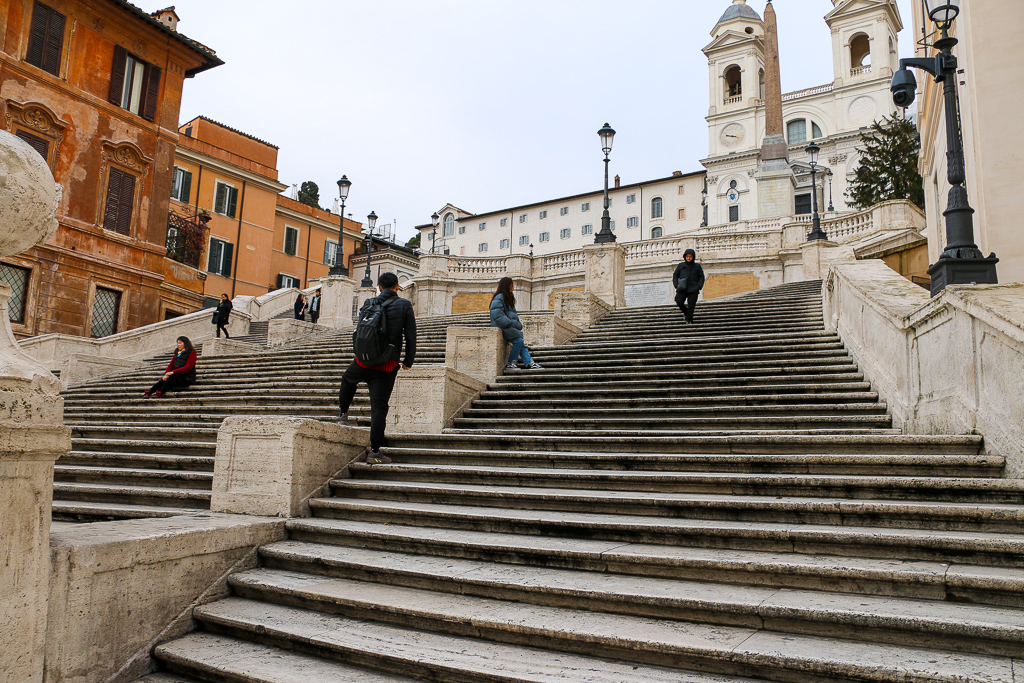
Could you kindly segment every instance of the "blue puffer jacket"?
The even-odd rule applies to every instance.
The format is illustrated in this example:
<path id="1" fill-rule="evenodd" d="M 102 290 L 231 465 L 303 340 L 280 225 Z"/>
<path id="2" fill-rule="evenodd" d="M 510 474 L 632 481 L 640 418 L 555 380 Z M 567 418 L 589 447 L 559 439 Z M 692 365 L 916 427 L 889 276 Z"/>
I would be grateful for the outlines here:
<path id="1" fill-rule="evenodd" d="M 498 294 L 492 299 L 489 310 L 491 327 L 497 327 L 501 329 L 505 340 L 510 341 L 523 338 L 522 329 L 522 324 L 514 308 L 508 308 L 504 301 L 504 295 Z"/>

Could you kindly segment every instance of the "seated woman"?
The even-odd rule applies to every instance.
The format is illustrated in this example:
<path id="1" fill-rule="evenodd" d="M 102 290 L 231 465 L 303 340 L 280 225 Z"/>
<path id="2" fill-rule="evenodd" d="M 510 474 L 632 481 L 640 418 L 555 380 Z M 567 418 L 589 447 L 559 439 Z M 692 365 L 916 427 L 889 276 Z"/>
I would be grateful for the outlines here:
<path id="1" fill-rule="evenodd" d="M 144 392 L 144 398 L 160 398 L 163 394 L 178 388 L 190 386 L 195 383 L 197 376 L 195 368 L 197 359 L 197 354 L 191 341 L 186 336 L 182 336 L 177 339 L 175 352 L 161 380 L 157 382 L 149 389 Z"/>
<path id="2" fill-rule="evenodd" d="M 497 289 L 491 300 L 489 310 L 491 326 L 500 328 L 506 341 L 512 342 L 511 350 L 505 369 L 518 369 L 516 362 L 521 359 L 525 369 L 541 369 L 540 365 L 533 360 L 525 343 L 522 331 L 522 325 L 515 309 L 514 284 L 510 277 L 504 277 L 499 281 Z"/>

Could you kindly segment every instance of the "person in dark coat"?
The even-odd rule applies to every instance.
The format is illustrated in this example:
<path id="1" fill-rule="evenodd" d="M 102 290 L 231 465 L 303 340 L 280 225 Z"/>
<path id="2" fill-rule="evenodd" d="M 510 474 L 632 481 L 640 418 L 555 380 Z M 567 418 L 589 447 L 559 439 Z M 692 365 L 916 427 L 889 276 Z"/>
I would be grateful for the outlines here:
<path id="1" fill-rule="evenodd" d="M 294 315 L 296 320 L 305 320 L 305 312 L 307 309 L 306 297 L 300 292 L 298 295 L 294 304 Z"/>
<path id="2" fill-rule="evenodd" d="M 699 294 L 705 283 L 705 276 L 701 265 L 696 262 L 694 249 L 687 249 L 684 253 L 684 260 L 676 267 L 673 277 L 673 285 L 676 291 L 675 301 L 684 315 L 686 325 L 693 323 L 694 311 Z"/>
<path id="3" fill-rule="evenodd" d="M 517 361 L 521 359 L 525 368 L 530 369 L 542 369 L 540 365 L 533 360 L 526 345 L 522 331 L 522 324 L 515 309 L 514 282 L 510 277 L 504 277 L 499 281 L 497 289 L 492 298 L 489 309 L 491 326 L 500 328 L 506 341 L 512 342 L 512 346 L 505 369 L 517 369 Z"/>
<path id="4" fill-rule="evenodd" d="M 231 311 L 233 307 L 232 303 L 227 294 L 223 293 L 220 301 L 216 309 L 216 314 L 217 336 L 219 339 L 222 329 L 226 338 L 231 338 L 225 326 L 229 323 Z"/>
<path id="5" fill-rule="evenodd" d="M 359 383 L 366 382 L 369 391 L 371 412 L 370 443 L 365 462 L 369 464 L 386 464 L 391 462 L 390 458 L 380 453 L 380 448 L 386 444 L 385 425 L 389 409 L 389 403 L 399 368 L 409 369 L 414 363 L 416 352 L 416 324 L 411 302 L 398 296 L 398 277 L 394 273 L 384 272 L 378 278 L 379 295 L 373 299 L 366 299 L 360 311 L 360 320 L 374 299 L 382 304 L 397 299 L 384 308 L 389 343 L 393 346 L 390 358 L 380 365 L 365 365 L 357 359 L 353 360 L 343 375 L 339 392 L 340 415 L 337 421 L 343 426 L 348 425 L 348 411 Z M 402 354 L 404 338 L 404 359 Z"/>
<path id="6" fill-rule="evenodd" d="M 144 398 L 159 398 L 164 394 L 175 389 L 189 386 L 195 383 L 197 377 L 196 368 L 197 354 L 193 345 L 188 337 L 182 336 L 177 338 L 175 351 L 168 365 L 162 378 L 149 389 L 144 392 Z"/>
<path id="7" fill-rule="evenodd" d="M 321 297 L 321 290 L 317 288 L 309 304 L 309 310 L 311 323 L 316 324 L 320 315 Z"/>

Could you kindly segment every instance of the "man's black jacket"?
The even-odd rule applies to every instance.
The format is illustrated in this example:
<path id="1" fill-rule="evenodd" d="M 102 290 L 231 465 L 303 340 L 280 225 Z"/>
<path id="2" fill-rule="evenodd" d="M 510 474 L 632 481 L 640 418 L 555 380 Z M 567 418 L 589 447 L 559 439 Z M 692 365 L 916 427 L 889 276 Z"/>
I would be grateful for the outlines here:
<path id="1" fill-rule="evenodd" d="M 384 309 L 389 339 L 394 348 L 388 360 L 398 361 L 402 357 L 403 337 L 405 349 L 404 360 L 401 361 L 403 365 L 411 367 L 415 359 L 416 351 L 416 324 L 412 304 L 406 299 L 400 298 L 394 290 L 385 289 L 375 298 L 382 304 L 393 298 L 398 300 L 390 304 Z M 361 310 L 367 307 L 368 298 Z"/>
<path id="2" fill-rule="evenodd" d="M 684 261 L 678 264 L 673 276 L 673 285 L 677 291 L 683 291 L 687 293 L 691 293 L 699 292 L 703 287 L 705 283 L 705 276 L 701 265 L 694 260 L 693 262 L 686 262 L 684 253 Z M 686 253 L 692 253 L 688 249 Z"/>

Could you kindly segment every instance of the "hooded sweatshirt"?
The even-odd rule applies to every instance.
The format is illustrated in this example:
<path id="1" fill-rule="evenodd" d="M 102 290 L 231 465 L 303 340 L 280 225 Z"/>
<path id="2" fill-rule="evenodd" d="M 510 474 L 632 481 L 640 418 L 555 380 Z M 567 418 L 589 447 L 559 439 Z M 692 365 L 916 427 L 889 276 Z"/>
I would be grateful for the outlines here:
<path id="1" fill-rule="evenodd" d="M 684 253 L 684 260 L 676 267 L 673 277 L 673 284 L 676 290 L 688 293 L 694 293 L 698 292 L 703 288 L 705 281 L 705 276 L 701 265 L 696 261 L 694 249 L 687 249 Z M 691 263 L 685 260 L 687 255 L 693 255 L 694 259 Z"/>

